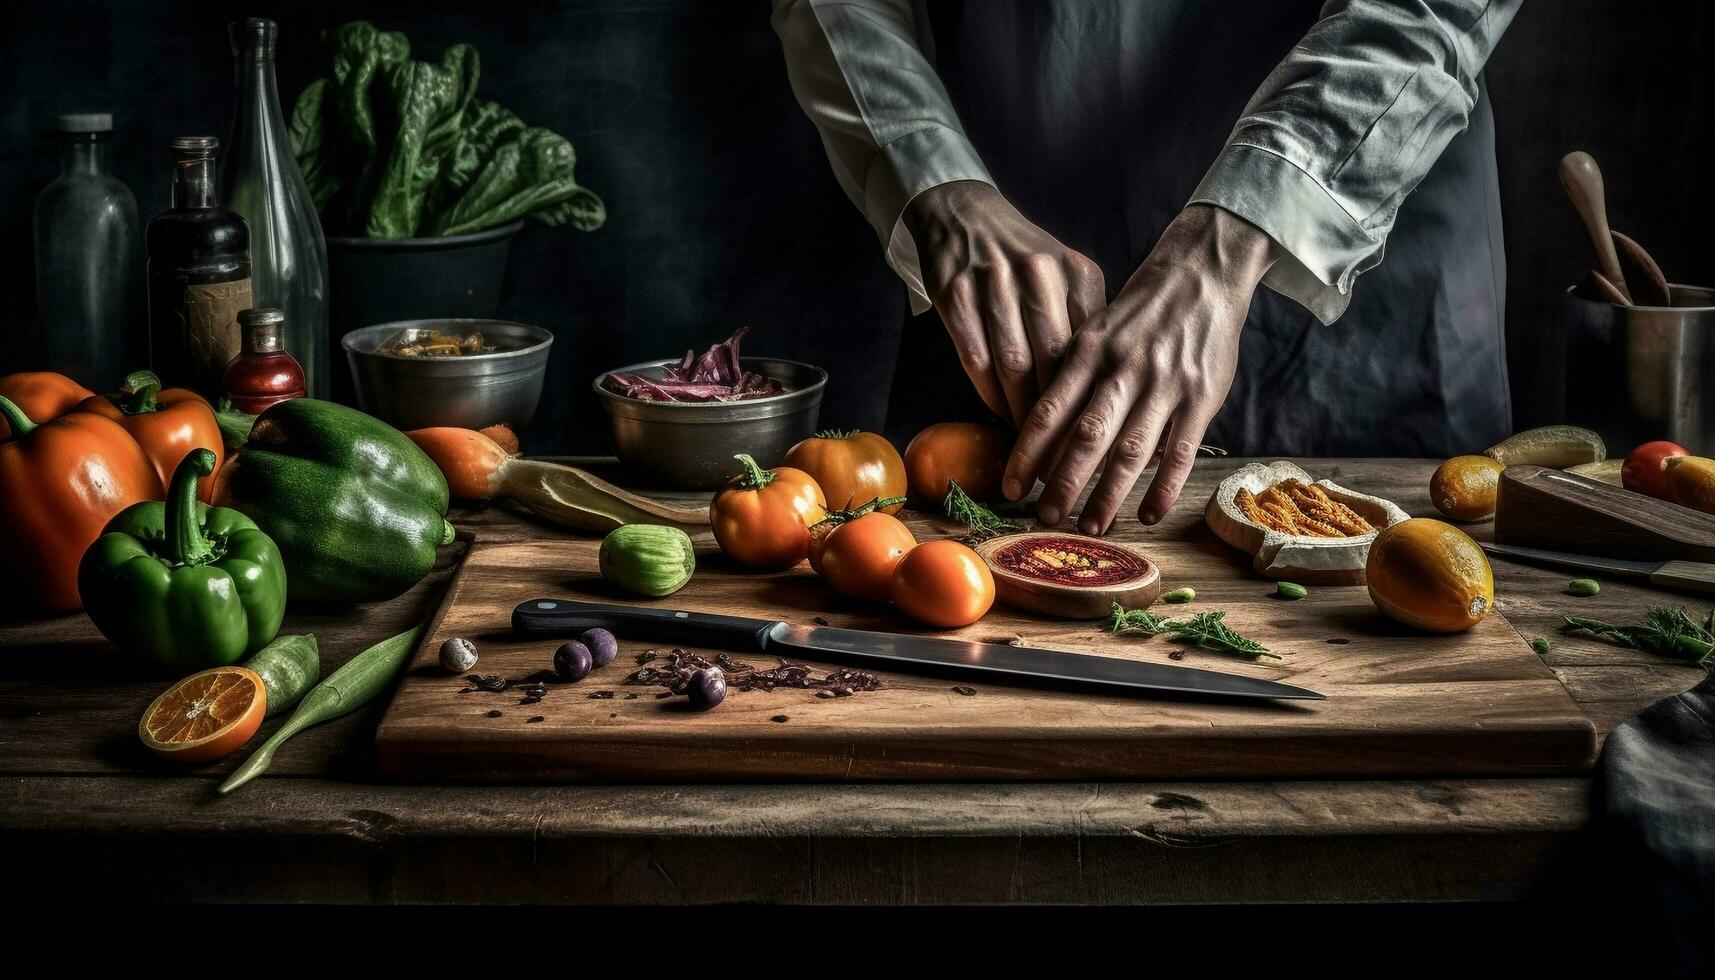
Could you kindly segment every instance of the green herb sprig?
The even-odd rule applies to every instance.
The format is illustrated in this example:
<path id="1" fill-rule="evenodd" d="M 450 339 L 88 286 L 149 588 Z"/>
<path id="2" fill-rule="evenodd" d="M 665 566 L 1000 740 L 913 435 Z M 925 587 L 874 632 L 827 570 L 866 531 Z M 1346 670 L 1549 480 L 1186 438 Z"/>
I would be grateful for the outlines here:
<path id="1" fill-rule="evenodd" d="M 1009 531 L 1021 530 L 1022 525 L 1002 518 L 992 510 L 972 498 L 954 480 L 949 480 L 949 489 L 943 503 L 944 511 L 949 518 L 966 526 L 974 538 L 985 539 Z"/>
<path id="2" fill-rule="evenodd" d="M 1174 640 L 1203 648 L 1258 658 L 1283 659 L 1262 644 L 1237 632 L 1224 622 L 1225 611 L 1213 611 L 1201 613 L 1184 620 L 1175 620 L 1152 613 L 1144 609 L 1128 610 L 1116 602 L 1105 625 L 1112 634 L 1153 636 L 1168 634 Z"/>
<path id="3" fill-rule="evenodd" d="M 1642 623 L 1623 625 L 1582 617 L 1563 617 L 1562 632 L 1589 636 L 1611 644 L 1638 649 L 1673 659 L 1691 662 L 1707 670 L 1715 669 L 1715 609 L 1700 623 L 1680 608 L 1659 607 L 1650 609 Z"/>

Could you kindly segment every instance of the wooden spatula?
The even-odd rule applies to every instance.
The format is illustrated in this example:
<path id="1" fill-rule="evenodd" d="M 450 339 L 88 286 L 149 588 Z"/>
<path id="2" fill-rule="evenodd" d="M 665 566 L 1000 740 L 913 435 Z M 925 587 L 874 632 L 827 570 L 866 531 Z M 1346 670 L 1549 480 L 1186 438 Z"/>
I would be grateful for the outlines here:
<path id="1" fill-rule="evenodd" d="M 1596 269 L 1616 287 L 1627 303 L 1631 304 L 1631 293 L 1620 263 L 1605 211 L 1605 190 L 1601 172 L 1593 158 L 1585 151 L 1575 151 L 1562 158 L 1559 165 L 1559 176 L 1564 190 L 1585 225 L 1597 258 Z"/>
<path id="2" fill-rule="evenodd" d="M 1538 466 L 1520 465 L 1506 467 L 1500 477 L 1494 529 L 1495 540 L 1507 544 L 1633 560 L 1715 562 L 1715 516 L 1583 477 Z"/>
<path id="3" fill-rule="evenodd" d="M 1669 285 L 1659 266 L 1641 245 L 1629 237 L 1617 231 L 1610 231 L 1633 303 L 1640 306 L 1672 306 L 1671 294 Z"/>
<path id="4" fill-rule="evenodd" d="M 1591 269 L 1588 273 L 1585 286 L 1585 291 L 1599 299 L 1614 305 L 1625 306 L 1631 305 L 1627 296 L 1611 280 L 1596 269 Z"/>

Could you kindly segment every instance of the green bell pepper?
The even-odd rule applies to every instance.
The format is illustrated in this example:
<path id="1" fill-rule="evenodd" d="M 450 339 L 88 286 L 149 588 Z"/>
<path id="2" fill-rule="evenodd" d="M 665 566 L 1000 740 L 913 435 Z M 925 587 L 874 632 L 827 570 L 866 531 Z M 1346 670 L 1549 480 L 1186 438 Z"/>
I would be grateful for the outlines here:
<path id="1" fill-rule="evenodd" d="M 79 569 L 79 590 L 92 621 L 120 649 L 181 673 L 235 663 L 272 642 L 282 624 L 287 594 L 287 575 L 275 543 L 241 512 L 197 502 L 198 480 L 214 471 L 215 455 L 201 447 L 188 454 L 176 468 L 165 501 L 144 501 L 125 508 L 109 522 L 101 536 L 84 552 Z"/>
<path id="2" fill-rule="evenodd" d="M 279 545 L 288 572 L 291 601 L 346 603 L 390 599 L 412 587 L 434 567 L 437 546 L 452 542 L 453 529 L 444 518 L 449 500 L 448 483 L 433 461 L 401 432 L 362 412 L 330 402 L 303 398 L 276 403 L 258 417 L 243 450 L 226 462 L 216 488 L 216 501 L 244 512 Z"/>

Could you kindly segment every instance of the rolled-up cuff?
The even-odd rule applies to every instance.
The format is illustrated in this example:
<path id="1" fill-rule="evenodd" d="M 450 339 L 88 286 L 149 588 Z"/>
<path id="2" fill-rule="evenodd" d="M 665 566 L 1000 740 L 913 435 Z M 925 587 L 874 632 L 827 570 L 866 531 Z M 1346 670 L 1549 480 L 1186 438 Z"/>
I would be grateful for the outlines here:
<path id="1" fill-rule="evenodd" d="M 1249 221 L 1270 236 L 1286 253 L 1264 277 L 1263 284 L 1307 307 L 1323 324 L 1330 324 L 1343 314 L 1350 302 L 1350 290 L 1358 275 L 1381 262 L 1384 243 L 1372 235 L 1314 178 L 1282 155 L 1250 144 L 1233 143 L 1220 154 L 1199 185 L 1190 202 L 1217 206 Z"/>
<path id="2" fill-rule="evenodd" d="M 866 215 L 882 242 L 888 263 L 908 286 L 913 314 L 920 314 L 932 306 L 925 290 L 916 245 L 902 219 L 904 209 L 919 193 L 952 181 L 975 180 L 993 185 L 993 180 L 965 135 L 958 130 L 934 125 L 905 135 L 880 148 L 881 152 L 867 177 L 864 196 Z"/>

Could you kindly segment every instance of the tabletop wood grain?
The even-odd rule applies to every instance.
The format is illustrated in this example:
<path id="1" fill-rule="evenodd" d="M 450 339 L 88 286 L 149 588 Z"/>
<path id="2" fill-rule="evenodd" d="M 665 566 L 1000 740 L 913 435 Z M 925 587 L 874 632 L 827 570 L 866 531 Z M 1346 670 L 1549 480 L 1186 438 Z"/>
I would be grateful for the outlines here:
<path id="1" fill-rule="evenodd" d="M 125 668 L 82 615 L 0 624 L 0 855 L 21 885 L 44 897 L 87 897 L 93 881 L 106 898 L 345 902 L 456 901 L 655 903 L 758 901 L 823 903 L 1156 902 L 1483 900 L 1519 897 L 1588 818 L 1589 776 L 1437 780 L 862 785 L 406 786 L 378 782 L 371 745 L 380 706 L 298 735 L 277 758 L 271 775 L 224 799 L 212 789 L 231 761 L 187 774 L 158 764 L 136 745 L 134 723 L 162 682 Z M 1622 620 L 1664 601 L 1701 609 L 1698 599 L 1610 580 L 1594 598 L 1564 596 L 1565 573 L 1496 561 L 1498 603 L 1519 634 L 1552 639 L 1542 659 L 1603 734 L 1647 704 L 1693 686 L 1702 671 L 1637 651 L 1559 635 L 1553 628 L 1565 612 Z M 293 610 L 286 629 L 317 634 L 329 672 L 368 644 L 432 616 L 469 541 L 524 541 L 559 536 L 500 507 L 454 509 L 462 540 L 444 549 L 430 578 L 396 601 L 347 609 Z M 1301 460 L 1313 474 L 1393 499 L 1413 515 L 1432 515 L 1425 488 L 1435 463 L 1421 460 Z M 1143 538 L 1187 534 L 1215 482 L 1242 461 L 1201 461 L 1179 508 Z"/>

